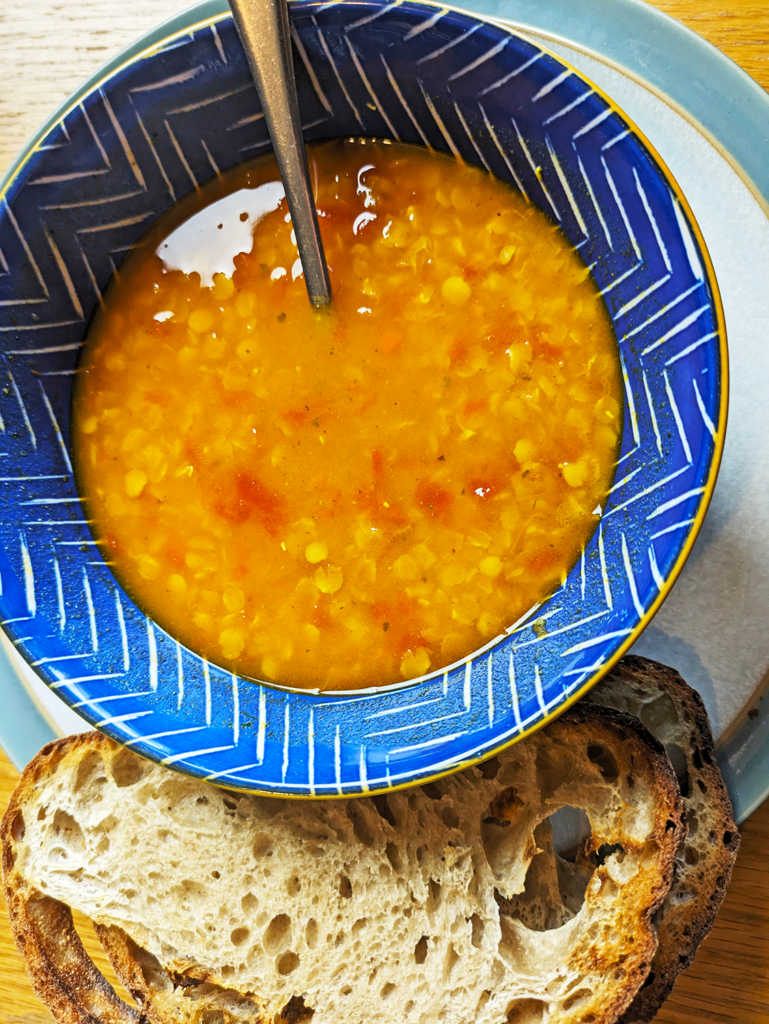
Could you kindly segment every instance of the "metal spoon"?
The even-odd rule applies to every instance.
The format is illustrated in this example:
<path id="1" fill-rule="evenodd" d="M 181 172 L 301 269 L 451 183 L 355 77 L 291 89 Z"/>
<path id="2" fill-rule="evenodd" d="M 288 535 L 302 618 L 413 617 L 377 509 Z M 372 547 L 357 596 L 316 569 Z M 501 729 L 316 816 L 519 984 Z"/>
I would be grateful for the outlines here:
<path id="1" fill-rule="evenodd" d="M 328 305 L 331 300 L 330 284 L 310 180 L 308 163 L 302 133 L 293 68 L 286 0 L 228 0 L 234 20 L 247 56 L 263 109 L 284 186 L 310 301 L 316 308 Z"/>

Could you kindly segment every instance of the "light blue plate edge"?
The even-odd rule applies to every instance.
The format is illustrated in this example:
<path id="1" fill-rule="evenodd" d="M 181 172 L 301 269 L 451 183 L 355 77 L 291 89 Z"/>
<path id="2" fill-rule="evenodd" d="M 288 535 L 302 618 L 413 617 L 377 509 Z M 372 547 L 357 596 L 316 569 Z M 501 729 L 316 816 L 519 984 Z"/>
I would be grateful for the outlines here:
<path id="1" fill-rule="evenodd" d="M 738 164 L 769 205 L 769 96 L 756 82 L 716 48 L 678 22 L 639 0 L 590 0 L 590 19 L 573 0 L 549 0 L 545 3 L 526 0 L 467 0 L 458 6 L 470 12 L 513 23 L 516 27 L 536 33 L 549 33 L 608 58 L 654 86 L 696 119 Z M 754 720 L 747 719 L 719 751 L 718 758 L 731 797 L 736 821 L 741 824 L 769 795 L 769 714 L 759 714 Z M 5 652 L 0 650 L 0 687 L 1 693 L 0 744 L 19 771 L 55 734 L 26 692 Z M 59 119 L 100 81 L 130 59 L 176 32 L 182 32 L 200 22 L 229 12 L 224 0 L 206 0 L 166 21 L 123 50 L 93 74 L 48 119 L 16 159 L 0 183 L 0 193 Z"/>

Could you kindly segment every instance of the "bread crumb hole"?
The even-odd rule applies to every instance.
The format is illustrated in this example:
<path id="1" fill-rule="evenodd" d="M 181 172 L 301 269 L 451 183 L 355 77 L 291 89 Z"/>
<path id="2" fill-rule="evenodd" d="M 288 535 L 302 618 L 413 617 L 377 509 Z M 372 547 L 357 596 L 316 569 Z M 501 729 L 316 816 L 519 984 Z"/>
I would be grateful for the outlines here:
<path id="1" fill-rule="evenodd" d="M 346 815 L 352 824 L 354 833 L 359 842 L 368 847 L 372 846 L 374 841 L 365 814 L 360 803 L 356 801 L 351 801 L 347 803 L 346 811 Z"/>
<path id="2" fill-rule="evenodd" d="M 305 941 L 308 948 L 313 949 L 317 946 L 318 938 L 318 927 L 316 919 L 309 919 L 305 927 Z"/>
<path id="3" fill-rule="evenodd" d="M 388 860 L 396 873 L 400 873 L 402 864 L 400 854 L 395 844 L 389 841 L 384 849 Z"/>
<path id="4" fill-rule="evenodd" d="M 130 750 L 122 749 L 111 759 L 109 769 L 116 786 L 123 788 L 135 785 L 145 776 L 149 764 Z"/>
<path id="5" fill-rule="evenodd" d="M 11 827 L 11 835 L 14 841 L 19 842 L 23 839 L 26 831 L 25 824 L 22 812 L 19 810 L 14 817 Z"/>
<path id="6" fill-rule="evenodd" d="M 282 975 L 287 975 L 293 972 L 299 966 L 300 960 L 299 956 L 294 951 L 288 951 L 281 956 L 277 962 L 277 970 Z"/>
<path id="7" fill-rule="evenodd" d="M 497 795 L 491 802 L 481 820 L 481 838 L 487 861 L 495 877 L 499 879 L 505 878 L 512 863 L 518 855 L 518 839 L 516 831 L 510 829 L 510 824 L 523 806 L 523 801 L 518 797 L 514 787 L 508 787 Z"/>
<path id="8" fill-rule="evenodd" d="M 262 821 L 267 821 L 272 819 L 282 810 L 286 803 L 285 798 L 273 797 L 251 797 L 249 803 L 250 808 L 258 819 Z"/>
<path id="9" fill-rule="evenodd" d="M 563 1004 L 563 1011 L 566 1012 L 583 1005 L 593 995 L 590 989 L 580 989 L 567 998 Z"/>
<path id="10" fill-rule="evenodd" d="M 274 851 L 271 838 L 263 834 L 258 834 L 254 841 L 253 848 L 253 854 L 256 860 L 272 856 Z"/>
<path id="11" fill-rule="evenodd" d="M 485 926 L 483 920 L 475 913 L 470 917 L 471 929 L 471 939 L 472 945 L 476 948 L 481 948 L 483 935 L 485 930 Z"/>
<path id="12" fill-rule="evenodd" d="M 312 1017 L 314 1013 L 314 1009 L 306 1006 L 302 996 L 293 996 L 280 1012 L 276 1018 L 276 1024 L 306 1024 Z"/>
<path id="13" fill-rule="evenodd" d="M 688 769 L 688 761 L 684 750 L 677 744 L 673 743 L 665 744 L 665 750 L 671 763 L 678 782 L 682 797 L 687 798 L 691 795 L 691 782 Z"/>
<path id="14" fill-rule="evenodd" d="M 387 821 L 391 826 L 396 827 L 397 821 L 388 800 L 387 795 L 378 795 L 373 797 L 373 803 L 377 811 L 383 819 Z"/>
<path id="15" fill-rule="evenodd" d="M 441 884 L 431 877 L 428 882 L 430 897 L 432 904 L 432 909 L 437 908 L 440 903 L 442 892 L 442 888 Z"/>
<path id="16" fill-rule="evenodd" d="M 220 1009 L 207 1009 L 202 1012 L 200 1019 L 200 1024 L 225 1024 L 225 1020 L 224 1011 Z"/>
<path id="17" fill-rule="evenodd" d="M 492 780 L 496 778 L 501 768 L 501 763 L 498 757 L 495 756 L 476 766 L 485 780 Z"/>
<path id="18" fill-rule="evenodd" d="M 391 982 L 387 982 L 383 987 L 380 992 L 380 996 L 383 1000 L 386 999 L 396 990 L 397 986 Z"/>
<path id="19" fill-rule="evenodd" d="M 449 980 L 456 966 L 460 959 L 459 955 L 454 948 L 453 944 L 449 944 L 444 965 L 443 977 L 445 981 Z"/>
<path id="20" fill-rule="evenodd" d="M 618 863 L 622 863 L 625 856 L 625 851 L 621 844 L 604 844 L 595 852 L 595 860 L 598 866 L 603 866 L 610 857 L 616 854 L 616 859 Z"/>
<path id="21" fill-rule="evenodd" d="M 415 963 L 420 965 L 424 963 L 426 959 L 428 947 L 428 936 L 423 935 L 417 943 L 415 947 L 414 956 Z"/>
<path id="22" fill-rule="evenodd" d="M 608 782 L 616 782 L 619 776 L 619 772 L 616 760 L 611 752 L 599 744 L 589 744 L 587 748 L 587 755 L 589 760 L 597 766 L 603 778 Z"/>
<path id="23" fill-rule="evenodd" d="M 586 856 L 591 836 L 591 828 L 586 813 L 578 808 L 564 806 L 539 823 L 534 830 L 532 837 L 537 852 L 532 859 L 527 870 L 523 891 L 507 899 L 497 895 L 501 914 L 518 921 L 531 931 L 544 932 L 559 928 L 578 914 L 584 903 L 586 890 L 595 866 L 594 859 Z"/>
<path id="24" fill-rule="evenodd" d="M 506 1020 L 509 1024 L 539 1024 L 543 1021 L 546 1007 L 545 1003 L 539 1000 L 533 999 L 523 999 L 515 1002 L 508 1008 Z"/>
<path id="25" fill-rule="evenodd" d="M 347 899 L 351 898 L 353 894 L 351 881 L 347 875 L 341 875 L 338 889 L 340 896 Z"/>
<path id="26" fill-rule="evenodd" d="M 288 879 L 286 886 L 286 890 L 288 895 L 292 897 L 298 895 L 302 888 L 301 881 L 297 875 L 295 875 Z"/>
<path id="27" fill-rule="evenodd" d="M 592 834 L 592 829 L 586 812 L 580 808 L 563 806 L 549 816 L 549 820 L 552 832 L 553 848 L 558 857 L 572 864 L 576 862 L 578 857 L 584 852 L 586 845 Z"/>
<path id="28" fill-rule="evenodd" d="M 94 781 L 98 781 L 102 785 L 106 783 L 106 774 L 103 760 L 100 754 L 96 751 L 90 751 L 79 762 L 74 784 L 73 787 L 73 793 L 77 793 L 82 789 L 88 786 L 92 786 Z M 94 779 L 98 776 L 98 780 Z"/>
<path id="29" fill-rule="evenodd" d="M 441 815 L 446 826 L 451 829 L 458 829 L 460 825 L 459 818 L 455 810 L 450 805 L 441 810 Z"/>
<path id="30" fill-rule="evenodd" d="M 230 938 L 233 945 L 237 946 L 244 945 L 250 934 L 250 929 L 244 926 L 235 928 L 231 933 Z"/>
<path id="31" fill-rule="evenodd" d="M 286 914 L 279 914 L 272 919 L 262 935 L 262 944 L 268 956 L 274 956 L 280 953 L 289 946 L 291 939 L 291 918 Z"/>
<path id="32" fill-rule="evenodd" d="M 258 899 L 253 893 L 249 892 L 241 898 L 241 905 L 244 915 L 250 916 L 254 914 L 258 906 Z"/>
<path id="33" fill-rule="evenodd" d="M 54 815 L 51 832 L 54 837 L 64 840 L 73 850 L 82 851 L 85 845 L 83 833 L 79 823 L 70 814 L 58 808 Z M 23 818 L 20 825 L 23 829 Z"/>
<path id="34" fill-rule="evenodd" d="M 490 990 L 483 990 L 478 1000 L 476 1011 L 476 1015 L 482 1010 L 489 1001 L 491 997 L 491 993 Z"/>
<path id="35" fill-rule="evenodd" d="M 206 887 L 201 883 L 196 880 L 186 879 L 181 882 L 181 888 L 185 894 L 198 898 L 204 898 L 207 893 Z M 161 874 L 157 872 L 151 872 L 147 875 L 149 879 L 161 879 Z"/>

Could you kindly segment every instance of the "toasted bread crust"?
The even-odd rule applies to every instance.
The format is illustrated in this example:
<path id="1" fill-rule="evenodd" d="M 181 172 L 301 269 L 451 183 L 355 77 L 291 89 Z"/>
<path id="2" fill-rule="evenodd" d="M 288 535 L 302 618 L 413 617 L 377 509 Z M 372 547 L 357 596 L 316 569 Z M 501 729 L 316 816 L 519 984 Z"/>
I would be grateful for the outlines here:
<path id="1" fill-rule="evenodd" d="M 625 744 L 631 744 L 641 738 L 650 751 L 649 768 L 653 775 L 660 799 L 660 810 L 649 838 L 665 852 L 656 879 L 644 879 L 649 887 L 633 894 L 637 903 L 633 906 L 637 920 L 637 938 L 633 954 L 627 957 L 621 969 L 626 973 L 627 985 L 620 985 L 615 977 L 616 995 L 612 996 L 610 985 L 606 995 L 606 1021 L 619 1021 L 622 1014 L 632 1002 L 647 977 L 657 949 L 657 937 L 653 923 L 654 915 L 667 896 L 674 874 L 676 852 L 686 833 L 678 783 L 664 748 L 636 718 L 613 708 L 604 707 L 604 711 L 609 712 L 603 723 L 607 730 L 607 743 L 611 734 L 618 735 Z M 583 731 L 595 739 L 597 722 L 592 713 L 599 705 L 590 705 L 583 702 L 573 706 L 554 724 L 564 726 L 570 733 Z M 595 959 L 593 963 L 583 965 L 604 971 L 614 966 L 619 958 Z M 618 840 L 612 836 L 598 837 L 594 834 L 590 843 L 596 850 L 604 843 L 610 845 Z M 603 882 L 609 880 L 609 874 L 605 867 L 599 867 L 594 875 Z M 575 1024 L 582 1024 L 582 1014 L 567 1018 Z M 634 847 L 625 840 L 626 849 L 629 853 Z"/>
<path id="2" fill-rule="evenodd" d="M 35 992 L 48 1007 L 58 1024 L 148 1024 L 146 1017 L 122 1001 L 90 959 L 75 929 L 70 909 L 62 903 L 47 896 L 28 884 L 15 869 L 15 844 L 23 838 L 24 828 L 22 810 L 26 793 L 57 766 L 66 752 L 81 745 L 80 736 L 48 743 L 23 773 L 24 784 L 16 787 L 0 827 L 5 897 L 16 945 L 25 962 Z"/>
<path id="3" fill-rule="evenodd" d="M 674 744 L 685 754 L 687 783 L 683 788 L 685 815 L 690 827 L 678 853 L 673 884 L 656 918 L 659 945 L 647 980 L 618 1024 L 649 1024 L 670 992 L 678 975 L 689 967 L 701 942 L 711 930 L 731 877 L 740 842 L 739 832 L 734 822 L 731 804 L 716 759 L 707 713 L 701 698 L 674 669 L 645 658 L 629 655 L 622 659 L 588 696 L 587 700 L 644 717 L 652 732 L 663 742 Z M 675 719 L 669 722 L 656 722 L 650 706 L 660 694 L 669 697 L 675 708 Z"/>
<path id="4" fill-rule="evenodd" d="M 101 734 L 93 733 L 49 744 L 25 770 L 0 829 L 3 847 L 4 882 L 14 933 L 37 990 L 61 1024 L 143 1024 L 203 1024 L 213 1011 L 227 1024 L 271 1020 L 273 1015 L 261 1014 L 258 999 L 226 989 L 223 979 L 197 965 L 180 974 L 139 948 L 128 935 L 108 921 L 97 922 L 97 930 L 119 978 L 142 1006 L 141 1014 L 122 1003 L 88 959 L 72 927 L 68 908 L 44 896 L 27 882 L 17 862 L 17 851 L 23 843 L 23 814 L 39 785 L 57 771 L 73 771 L 88 752 L 98 751 L 107 764 L 124 751 Z M 546 745 L 556 759 L 573 757 L 574 746 L 602 745 L 611 752 L 617 771 L 625 777 L 634 775 L 654 793 L 653 820 L 645 840 L 639 843 L 618 824 L 594 827 L 592 849 L 621 845 L 628 860 L 639 860 L 634 874 L 623 880 L 621 920 L 598 922 L 597 932 L 587 947 L 573 951 L 568 967 L 590 976 L 591 999 L 583 1006 L 579 991 L 560 1008 L 557 1024 L 582 1024 L 587 1015 L 595 1024 L 611 1024 L 628 1006 L 648 972 L 657 944 L 652 916 L 663 901 L 672 879 L 675 856 L 683 833 L 682 810 L 675 776 L 660 744 L 630 716 L 597 706 L 577 705 L 547 728 L 547 737 L 540 733 L 525 742 Z M 614 883 L 611 874 L 621 868 L 608 862 L 597 867 L 584 899 L 587 913 Z M 623 935 L 633 935 L 633 944 L 619 948 L 615 923 Z M 481 790 L 485 777 L 477 767 L 467 772 Z M 301 1020 L 302 1006 L 297 1004 L 297 1022 Z M 61 941 L 53 941 L 60 929 Z"/>
<path id="5" fill-rule="evenodd" d="M 161 965 L 157 959 L 139 947 L 118 927 L 95 924 L 95 930 L 117 976 L 154 1024 L 198 1024 L 213 1015 L 223 1024 L 264 1024 L 267 1020 L 258 1002 L 209 984 L 191 975 L 173 975 Z"/>

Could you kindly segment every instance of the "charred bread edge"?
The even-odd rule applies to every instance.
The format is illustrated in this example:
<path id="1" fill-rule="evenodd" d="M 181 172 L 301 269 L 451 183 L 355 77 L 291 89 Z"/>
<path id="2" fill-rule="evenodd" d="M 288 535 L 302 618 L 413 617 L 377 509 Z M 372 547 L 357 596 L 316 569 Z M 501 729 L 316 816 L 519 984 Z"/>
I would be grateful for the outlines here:
<path id="1" fill-rule="evenodd" d="M 604 685 L 622 685 L 623 678 L 650 685 L 661 684 L 679 708 L 690 712 L 691 743 L 700 751 L 702 764 L 693 768 L 705 779 L 714 815 L 720 822 L 720 831 L 729 837 L 728 842 L 719 842 L 714 850 L 713 872 L 716 876 L 715 886 L 710 892 L 700 894 L 686 907 L 690 914 L 696 908 L 698 913 L 692 917 L 686 950 L 671 950 L 667 957 L 663 948 L 658 949 L 649 977 L 618 1024 L 649 1024 L 670 993 L 677 977 L 692 964 L 699 946 L 711 931 L 727 890 L 740 844 L 740 834 L 734 821 L 731 803 L 716 758 L 713 738 L 706 709 L 699 693 L 687 684 L 680 674 L 673 668 L 637 655 L 627 655 L 621 659 L 587 698 L 591 703 Z M 692 766 L 689 750 L 684 750 L 690 770 Z M 687 797 L 683 797 L 685 816 L 688 811 Z M 686 843 L 686 834 L 681 841 L 682 848 Z"/>
<path id="2" fill-rule="evenodd" d="M 101 734 L 89 733 L 86 737 L 74 736 L 48 743 L 24 770 L 0 825 L 4 892 L 16 946 L 25 962 L 33 988 L 60 1024 L 146 1024 L 145 1016 L 121 1000 L 87 954 L 75 929 L 70 908 L 29 886 L 14 884 L 15 841 L 23 837 L 23 818 L 20 813 L 24 796 L 45 774 L 52 773 L 68 750 L 83 744 L 105 739 Z M 42 913 L 35 914 L 36 905 Z"/>
<path id="3" fill-rule="evenodd" d="M 204 1017 L 207 1009 L 221 1009 L 218 997 L 231 994 L 189 973 L 185 975 L 172 974 L 151 954 L 138 945 L 118 926 L 95 924 L 94 928 L 118 978 L 155 1024 L 182 1024 L 179 1010 L 181 1003 L 189 998 L 186 993 L 191 992 L 198 1005 L 185 1005 L 185 1024 L 193 1024 L 198 1015 L 188 1012 L 197 1008 Z M 291 1011 L 276 1018 L 280 1024 L 306 1024 L 315 1012 L 304 1007 L 304 1002 L 295 998 L 290 1002 Z M 254 999 L 233 992 L 247 1014 L 248 1024 L 258 1024 L 267 1019 L 263 1014 L 263 1009 Z M 234 1024 L 243 1018 L 239 1016 L 225 1016 L 225 1024 Z M 160 976 L 167 984 L 153 985 L 150 980 L 154 976 Z M 206 987 L 198 991 L 198 986 Z"/>

